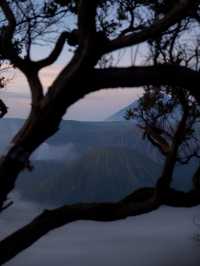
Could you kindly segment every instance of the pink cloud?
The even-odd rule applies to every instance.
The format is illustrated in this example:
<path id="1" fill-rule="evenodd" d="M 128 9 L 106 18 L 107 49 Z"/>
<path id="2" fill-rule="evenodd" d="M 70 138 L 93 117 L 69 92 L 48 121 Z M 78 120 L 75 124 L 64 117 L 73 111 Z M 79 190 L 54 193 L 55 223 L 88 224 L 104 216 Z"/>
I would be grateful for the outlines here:
<path id="1" fill-rule="evenodd" d="M 113 90 L 115 89 L 106 90 L 106 89 L 93 93 L 89 94 L 69 108 L 67 113 L 64 118 L 66 119 L 83 120 L 103 120 L 105 119 L 122 108 L 126 106 L 141 96 L 142 92 L 141 88 L 137 89 L 135 88 L 133 89 L 121 89 Z M 8 116 L 22 117 L 26 117 L 30 109 L 30 93 L 27 82 L 23 74 L 18 71 L 16 71 L 14 79 L 8 84 L 7 88 L 2 91 L 1 96 L 7 103 L 10 108 Z M 45 91 L 49 87 L 57 75 L 62 69 L 63 65 L 59 64 L 56 64 L 43 69 L 40 73 L 40 77 L 44 87 L 45 87 Z"/>
<path id="2" fill-rule="evenodd" d="M 52 83 L 60 71 L 62 70 L 63 66 L 63 65 L 56 64 L 45 68 L 41 70 L 39 74 L 40 74 L 40 77 L 43 85 L 45 89 L 49 87 Z"/>

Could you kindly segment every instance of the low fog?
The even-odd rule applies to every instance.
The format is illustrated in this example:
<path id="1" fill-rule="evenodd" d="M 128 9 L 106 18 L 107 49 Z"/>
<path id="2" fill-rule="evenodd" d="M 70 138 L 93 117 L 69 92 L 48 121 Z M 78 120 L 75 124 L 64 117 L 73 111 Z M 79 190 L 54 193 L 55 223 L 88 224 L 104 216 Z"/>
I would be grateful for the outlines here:
<path id="1" fill-rule="evenodd" d="M 29 222 L 46 207 L 63 204 L 82 199 L 90 192 L 90 201 L 95 201 L 98 193 L 100 202 L 103 196 L 109 198 L 111 194 L 110 187 L 118 196 L 118 189 L 125 194 L 129 190 L 121 191 L 125 187 L 132 190 L 138 183 L 141 187 L 147 182 L 146 178 L 153 183 L 159 175 L 163 159 L 148 143 L 143 141 L 134 124 L 126 121 L 110 122 L 86 122 L 64 121 L 61 129 L 56 136 L 48 140 L 32 155 L 32 163 L 35 168 L 32 173 L 25 171 L 17 186 L 16 192 L 9 197 L 14 200 L 14 204 L 1 215 L 0 224 L 0 239 L 4 237 Z M 5 265 L 12 266 L 33 266 L 40 265 L 79 266 L 94 266 L 106 265 L 113 266 L 128 266 L 132 265 L 139 266 L 170 266 L 174 265 L 189 266 L 198 266 L 200 259 L 200 243 L 194 239 L 200 233 L 200 229 L 194 224 L 194 217 L 199 217 L 200 207 L 190 208 L 191 209 L 163 207 L 151 213 L 115 222 L 104 223 L 87 221 L 80 221 L 70 224 L 51 232 Z M 5 145 L 23 121 L 18 119 L 6 119 L 1 122 L 2 134 L 0 140 L 0 147 L 3 152 Z M 177 168 L 174 185 L 185 190 L 190 189 L 190 176 L 196 165 L 190 165 L 184 168 Z M 40 195 L 35 192 L 45 195 L 45 191 L 50 191 L 49 196 L 41 200 Z M 112 180 L 111 177 L 116 177 L 113 171 L 117 171 L 120 181 Z M 57 200 L 56 204 L 43 204 L 48 202 L 49 198 Z M 75 196 L 67 200 L 63 198 L 64 193 Z M 69 165 L 73 165 L 69 173 L 65 171 Z M 78 184 L 79 179 L 83 182 Z M 65 176 L 66 172 L 70 174 Z"/>
<path id="2" fill-rule="evenodd" d="M 133 265 L 140 266 L 170 266 L 174 265 L 189 266 L 198 266 L 200 259 L 200 244 L 195 240 L 195 236 L 200 233 L 200 229 L 194 225 L 194 217 L 199 216 L 200 207 L 190 208 L 192 209 L 162 207 L 158 210 L 151 213 L 115 222 L 104 223 L 102 222 L 80 221 L 70 224 L 51 232 L 25 251 L 5 265 L 12 266 L 26 266 L 47 265 L 52 266 L 56 265 L 63 266 L 69 265 L 74 266 L 80 265 L 85 266 L 101 265 L 118 266 L 122 265 L 127 266 Z M 36 214 L 40 213 L 42 206 L 37 206 L 21 200 L 15 194 L 15 204 L 1 216 L 0 225 L 1 238 L 31 220 Z"/>

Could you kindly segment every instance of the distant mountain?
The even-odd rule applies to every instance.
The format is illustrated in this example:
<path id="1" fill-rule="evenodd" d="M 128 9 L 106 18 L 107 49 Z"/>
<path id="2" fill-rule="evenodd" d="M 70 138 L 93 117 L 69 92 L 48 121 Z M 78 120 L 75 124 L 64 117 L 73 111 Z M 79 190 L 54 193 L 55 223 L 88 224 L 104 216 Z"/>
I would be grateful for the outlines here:
<path id="1" fill-rule="evenodd" d="M 9 142 L 20 127 L 23 125 L 24 121 L 23 119 L 13 118 L 2 118 L 4 119 L 0 119 L 0 149 L 1 153 L 5 150 L 9 143 Z"/>
<path id="2" fill-rule="evenodd" d="M 108 122 L 115 121 L 122 121 L 126 120 L 125 117 L 129 109 L 133 109 L 138 107 L 139 100 L 137 100 L 126 106 L 112 115 L 108 117 L 105 121 L 110 121 Z M 181 109 L 180 105 L 177 105 L 174 110 L 173 113 L 167 116 L 171 123 L 177 122 L 177 118 L 178 120 L 180 119 Z M 162 94 L 163 98 L 160 100 L 164 103 L 166 103 L 172 98 L 168 95 Z M 137 123 L 137 119 L 133 118 L 135 119 L 132 119 L 132 122 Z M 151 113 L 153 110 L 153 112 L 157 113 L 157 110 L 155 109 L 151 109 Z"/>
<path id="3" fill-rule="evenodd" d="M 23 197 L 32 200 L 42 202 L 46 204 L 62 204 L 66 202 L 89 201 L 104 201 L 117 200 L 138 187 L 146 185 L 152 185 L 159 176 L 163 162 L 163 158 L 155 147 L 151 145 L 148 141 L 143 139 L 141 132 L 137 126 L 131 121 L 97 122 L 62 121 L 59 132 L 54 136 L 48 139 L 32 156 L 32 162 L 36 169 L 31 173 L 24 172 L 19 179 L 17 187 Z M 13 136 L 24 121 L 19 119 L 2 119 L 0 122 L 0 148 L 5 150 L 5 145 L 8 141 Z M 185 190 L 191 189 L 191 181 L 190 177 L 196 166 L 195 162 L 188 165 L 176 167 L 175 176 L 173 186 Z"/>
<path id="4" fill-rule="evenodd" d="M 145 142 L 142 138 L 141 132 L 132 121 L 110 122 L 83 122 L 66 120 L 61 123 L 59 131 L 54 136 L 50 138 L 37 149 L 32 156 L 32 159 L 37 160 L 69 160 L 81 157 L 84 154 L 91 149 L 96 148 L 100 148 L 109 146 L 126 147 L 136 150 L 142 153 L 147 150 L 152 152 L 150 158 L 156 161 L 160 160 L 160 154 L 158 157 L 158 153 L 154 148 L 152 151 L 152 146 L 149 142 Z M 9 119 L 0 119 L 0 151 L 4 151 L 14 135 L 24 122 L 24 119 Z"/>
<path id="5" fill-rule="evenodd" d="M 37 161 L 35 170 L 31 175 L 26 173 L 22 174 L 17 183 L 17 187 L 23 198 L 40 202 L 40 203 L 57 205 L 66 203 L 85 202 L 95 202 L 116 201 L 124 197 L 135 189 L 145 186 L 153 186 L 160 173 L 160 166 L 152 161 L 148 158 L 131 149 L 119 147 L 106 147 L 99 149 L 94 149 L 90 151 L 83 157 L 71 163 L 64 163 L 53 161 Z"/>
<path id="6" fill-rule="evenodd" d="M 162 162 L 162 157 L 158 151 L 152 145 L 149 141 L 143 139 L 141 130 L 136 126 L 134 122 L 125 120 L 117 122 L 116 121 L 108 122 L 89 122 L 67 121 L 62 121 L 61 127 L 59 131 L 56 135 L 52 137 L 47 140 L 48 145 L 53 146 L 60 146 L 71 144 L 76 154 L 81 156 L 91 149 L 95 148 L 110 147 L 126 147 L 137 151 L 148 156 L 152 160 L 156 162 Z"/>
<path id="7" fill-rule="evenodd" d="M 126 106 L 109 117 L 104 121 L 124 121 L 125 119 L 126 112 L 130 109 L 136 108 L 138 105 L 138 100 L 135 101 L 127 106 Z"/>

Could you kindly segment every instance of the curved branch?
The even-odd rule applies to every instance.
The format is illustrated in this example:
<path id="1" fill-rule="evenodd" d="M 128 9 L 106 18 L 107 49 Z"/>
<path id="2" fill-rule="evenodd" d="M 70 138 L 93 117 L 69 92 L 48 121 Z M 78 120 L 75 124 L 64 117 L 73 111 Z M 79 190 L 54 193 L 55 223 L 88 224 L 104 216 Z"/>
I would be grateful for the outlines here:
<path id="1" fill-rule="evenodd" d="M 194 8 L 197 3 L 198 5 L 198 0 L 179 0 L 173 9 L 163 18 L 157 21 L 151 26 L 143 30 L 141 31 L 143 32 L 128 34 L 130 35 L 121 36 L 109 42 L 105 48 L 105 52 L 107 53 L 115 51 L 115 50 L 138 44 L 144 42 L 148 40 L 156 37 L 178 22 L 182 19 L 190 12 L 191 8 Z"/>
<path id="2" fill-rule="evenodd" d="M 81 0 L 79 5 L 78 20 L 78 31 L 73 34 L 77 35 L 78 32 L 78 42 L 79 46 L 69 64 L 65 67 L 54 81 L 47 95 L 47 99 L 49 98 L 56 97 L 66 91 L 67 86 L 74 77 L 77 74 L 77 79 L 82 70 L 84 72 L 94 67 L 99 59 L 100 55 L 98 53 L 96 37 L 96 10 L 97 4 L 99 0 L 95 0 L 91 2 L 90 0 Z M 65 109 L 69 107 L 70 106 L 66 106 Z M 63 96 L 60 97 L 63 98 Z"/>
<path id="3" fill-rule="evenodd" d="M 3 56 L 5 59 L 9 59 L 12 63 L 14 65 L 18 67 L 19 67 L 19 69 L 23 71 L 24 70 L 23 59 L 20 58 L 16 52 L 12 44 L 12 40 L 16 27 L 16 19 L 13 12 L 8 3 L 9 2 L 5 0 L 1 0 L 3 1 L 0 1 L 0 7 L 2 10 L 6 19 L 7 19 L 8 23 L 8 25 L 2 28 L 0 39 L 0 51 Z"/>
<path id="4" fill-rule="evenodd" d="M 68 32 L 62 32 L 57 41 L 53 50 L 48 57 L 39 61 L 35 63 L 38 69 L 40 69 L 50 65 L 54 63 L 57 59 L 62 51 L 66 40 L 70 35 L 70 33 Z"/>
<path id="5" fill-rule="evenodd" d="M 103 221 L 105 222 L 118 220 L 123 219 L 129 216 L 133 216 L 152 211 L 159 207 L 152 197 L 142 202 L 135 201 L 138 196 L 132 195 L 128 197 L 123 200 L 116 203 L 92 203 L 68 205 L 52 210 L 48 210 L 44 211 L 41 215 L 37 216 L 33 221 L 14 233 L 9 236 L 0 242 L 0 265 L 8 261 L 14 257 L 19 253 L 30 246 L 39 239 L 50 231 L 77 220 L 84 220 Z M 152 195 L 152 188 L 150 193 L 146 193 Z"/>
<path id="6" fill-rule="evenodd" d="M 39 112 L 31 112 L 25 124 L 13 139 L 13 145 L 0 160 L 0 177 L 1 181 L 0 192 L 0 212 L 7 199 L 8 193 L 15 187 L 15 183 L 18 175 L 27 165 L 27 163 L 32 152 L 49 137 L 53 135 L 57 131 L 63 115 L 68 107 L 87 93 L 88 89 L 83 88 L 80 92 L 74 93 L 66 89 L 67 87 L 73 89 L 80 86 L 80 83 L 85 82 L 86 76 L 95 65 L 98 60 L 95 49 L 92 48 L 97 45 L 93 38 L 96 33 L 96 23 L 95 18 L 97 1 L 81 0 L 79 7 L 79 25 L 80 39 L 79 46 L 74 56 L 71 61 L 61 72 L 53 83 L 45 96 L 40 103 L 39 108 Z M 34 71 L 38 71 L 34 63 L 26 60 L 23 70 L 27 78 Z"/>
<path id="7" fill-rule="evenodd" d="M 87 203 L 68 205 L 52 210 L 46 210 L 31 222 L 7 237 L 0 242 L 0 265 L 10 260 L 22 251 L 23 251 L 49 232 L 66 224 L 79 220 L 88 220 L 109 222 L 110 221 L 114 221 L 126 218 L 130 216 L 134 216 L 150 212 L 159 208 L 161 204 L 176 207 L 188 207 L 195 206 L 200 204 L 200 197 L 198 191 L 191 191 L 187 193 L 169 189 L 165 195 L 162 202 L 157 202 L 155 195 L 155 188 L 143 188 L 131 194 L 122 200 L 116 203 Z"/>
<path id="8" fill-rule="evenodd" d="M 22 129 L 17 136 L 20 141 L 15 141 L 17 153 L 14 148 L 5 156 L 0 164 L 1 171 L 0 174 L 2 182 L 0 189 L 0 206 L 2 207 L 6 199 L 7 195 L 13 188 L 19 172 L 24 168 L 24 164 L 18 161 L 16 154 L 18 154 L 18 144 L 23 147 L 23 150 L 28 151 L 24 154 L 30 154 L 47 138 L 56 132 L 62 116 L 67 108 L 75 102 L 86 95 L 86 94 L 101 88 L 132 87 L 136 87 L 146 85 L 162 85 L 166 84 L 177 85 L 188 88 L 195 97 L 200 101 L 200 94 L 199 90 L 200 78 L 200 73 L 187 68 L 174 65 L 161 65 L 146 67 L 114 68 L 104 69 L 88 70 L 89 66 L 91 66 L 90 57 L 88 59 L 88 46 L 86 45 L 87 52 L 82 50 L 76 54 L 74 59 L 68 67 L 64 69 L 52 86 L 52 87 L 44 98 L 42 102 L 40 114 L 33 122 L 30 115 L 30 119 Z M 74 94 L 70 93 L 65 87 L 74 88 L 79 88 Z M 32 128 L 33 132 L 29 132 L 29 127 Z M 12 155 L 12 160 L 10 161 L 10 155 Z M 51 119 L 46 119 L 47 117 L 51 117 Z M 12 166 L 12 170 L 9 164 L 9 162 Z M 83 85 L 80 87 L 80 83 Z"/>

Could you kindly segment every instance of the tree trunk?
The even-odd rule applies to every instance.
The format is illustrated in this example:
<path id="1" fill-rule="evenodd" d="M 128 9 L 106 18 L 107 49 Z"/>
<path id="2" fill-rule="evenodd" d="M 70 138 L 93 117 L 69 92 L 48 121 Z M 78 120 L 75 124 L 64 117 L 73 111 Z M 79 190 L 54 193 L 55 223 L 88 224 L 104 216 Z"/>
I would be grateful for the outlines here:
<path id="1" fill-rule="evenodd" d="M 185 110 L 179 123 L 178 124 L 171 146 L 170 151 L 167 156 L 165 160 L 164 166 L 161 177 L 158 179 L 156 187 L 157 200 L 163 202 L 163 199 L 165 199 L 169 192 L 172 179 L 175 166 L 176 165 L 178 150 L 184 139 L 184 132 L 185 132 L 188 115 L 188 110 Z"/>

